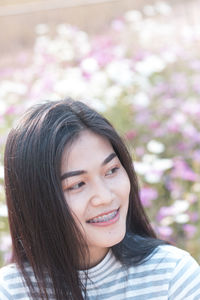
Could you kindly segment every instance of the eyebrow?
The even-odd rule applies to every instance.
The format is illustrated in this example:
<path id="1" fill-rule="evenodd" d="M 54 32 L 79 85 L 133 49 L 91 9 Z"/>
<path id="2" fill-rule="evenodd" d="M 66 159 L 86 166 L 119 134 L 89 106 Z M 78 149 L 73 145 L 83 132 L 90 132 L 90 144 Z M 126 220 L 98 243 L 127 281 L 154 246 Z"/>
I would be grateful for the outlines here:
<path id="1" fill-rule="evenodd" d="M 72 171 L 65 173 L 61 176 L 61 180 L 63 180 L 70 177 L 81 175 L 87 173 L 85 170 L 75 170 L 77 171 Z M 117 156 L 116 153 L 112 152 L 114 153 L 112 153 L 105 158 L 101 165 L 103 166 L 110 162 L 111 160 Z"/>

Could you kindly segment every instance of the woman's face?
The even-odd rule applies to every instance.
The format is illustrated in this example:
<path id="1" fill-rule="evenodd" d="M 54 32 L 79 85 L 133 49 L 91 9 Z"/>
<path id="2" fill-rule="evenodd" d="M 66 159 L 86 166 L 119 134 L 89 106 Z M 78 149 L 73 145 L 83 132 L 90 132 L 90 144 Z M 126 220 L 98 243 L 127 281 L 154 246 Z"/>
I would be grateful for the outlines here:
<path id="1" fill-rule="evenodd" d="M 88 245 L 90 254 L 91 265 L 98 263 L 105 255 L 110 247 L 120 242 L 124 237 L 126 230 L 126 219 L 129 201 L 130 183 L 127 173 L 121 164 L 110 143 L 108 140 L 88 130 L 84 130 L 69 149 L 65 148 L 62 158 L 61 174 L 63 191 L 68 205 L 71 210 L 78 225 Z"/>

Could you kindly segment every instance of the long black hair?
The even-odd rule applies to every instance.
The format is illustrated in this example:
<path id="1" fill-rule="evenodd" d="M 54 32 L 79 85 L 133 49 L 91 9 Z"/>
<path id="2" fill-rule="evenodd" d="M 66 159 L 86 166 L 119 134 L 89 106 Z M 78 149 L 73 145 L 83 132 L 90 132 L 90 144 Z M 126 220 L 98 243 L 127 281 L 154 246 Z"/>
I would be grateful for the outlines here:
<path id="1" fill-rule="evenodd" d="M 84 242 L 83 238 L 67 205 L 62 189 L 60 177 L 61 173 L 61 160 L 64 148 L 75 140 L 83 130 L 88 129 L 93 132 L 108 139 L 126 171 L 130 181 L 131 186 L 127 219 L 127 231 L 123 240 L 112 248 L 115 257 L 125 265 L 140 263 L 151 254 L 154 249 L 162 243 L 156 236 L 147 218 L 140 201 L 138 185 L 131 158 L 123 141 L 109 122 L 101 115 L 81 102 L 67 99 L 59 101 L 46 101 L 29 109 L 15 128 L 11 130 L 7 140 L 5 151 L 5 184 L 10 228 L 12 239 L 12 260 L 20 269 L 29 288 L 30 294 L 33 299 L 50 299 L 49 288 L 57 300 L 71 299 L 76 300 L 84 299 L 86 288 L 82 284 L 78 275 L 78 266 L 88 255 L 87 247 L 80 247 Z M 32 282 L 27 269 L 27 264 L 32 268 L 37 282 L 37 290 Z"/>

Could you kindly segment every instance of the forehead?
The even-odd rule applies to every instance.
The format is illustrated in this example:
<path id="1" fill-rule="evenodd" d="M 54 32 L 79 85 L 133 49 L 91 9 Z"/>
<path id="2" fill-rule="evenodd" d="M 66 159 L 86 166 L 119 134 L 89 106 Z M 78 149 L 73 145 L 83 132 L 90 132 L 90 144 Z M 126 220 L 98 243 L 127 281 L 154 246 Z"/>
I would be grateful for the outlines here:
<path id="1" fill-rule="evenodd" d="M 102 163 L 106 157 L 114 151 L 112 146 L 108 139 L 99 135 L 88 130 L 84 130 L 72 144 L 70 147 L 66 146 L 63 152 L 61 166 L 61 171 L 80 169 L 88 169 L 89 166 L 94 166 Z"/>

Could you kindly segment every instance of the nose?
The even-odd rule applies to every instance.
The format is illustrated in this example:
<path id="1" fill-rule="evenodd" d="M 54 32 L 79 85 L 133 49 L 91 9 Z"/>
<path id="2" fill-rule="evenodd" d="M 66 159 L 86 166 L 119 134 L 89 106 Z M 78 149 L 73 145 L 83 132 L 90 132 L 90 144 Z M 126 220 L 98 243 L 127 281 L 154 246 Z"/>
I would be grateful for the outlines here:
<path id="1" fill-rule="evenodd" d="M 99 179 L 95 181 L 93 185 L 93 190 L 91 200 L 93 206 L 97 206 L 104 205 L 111 203 L 114 197 L 111 187 L 103 180 Z"/>

